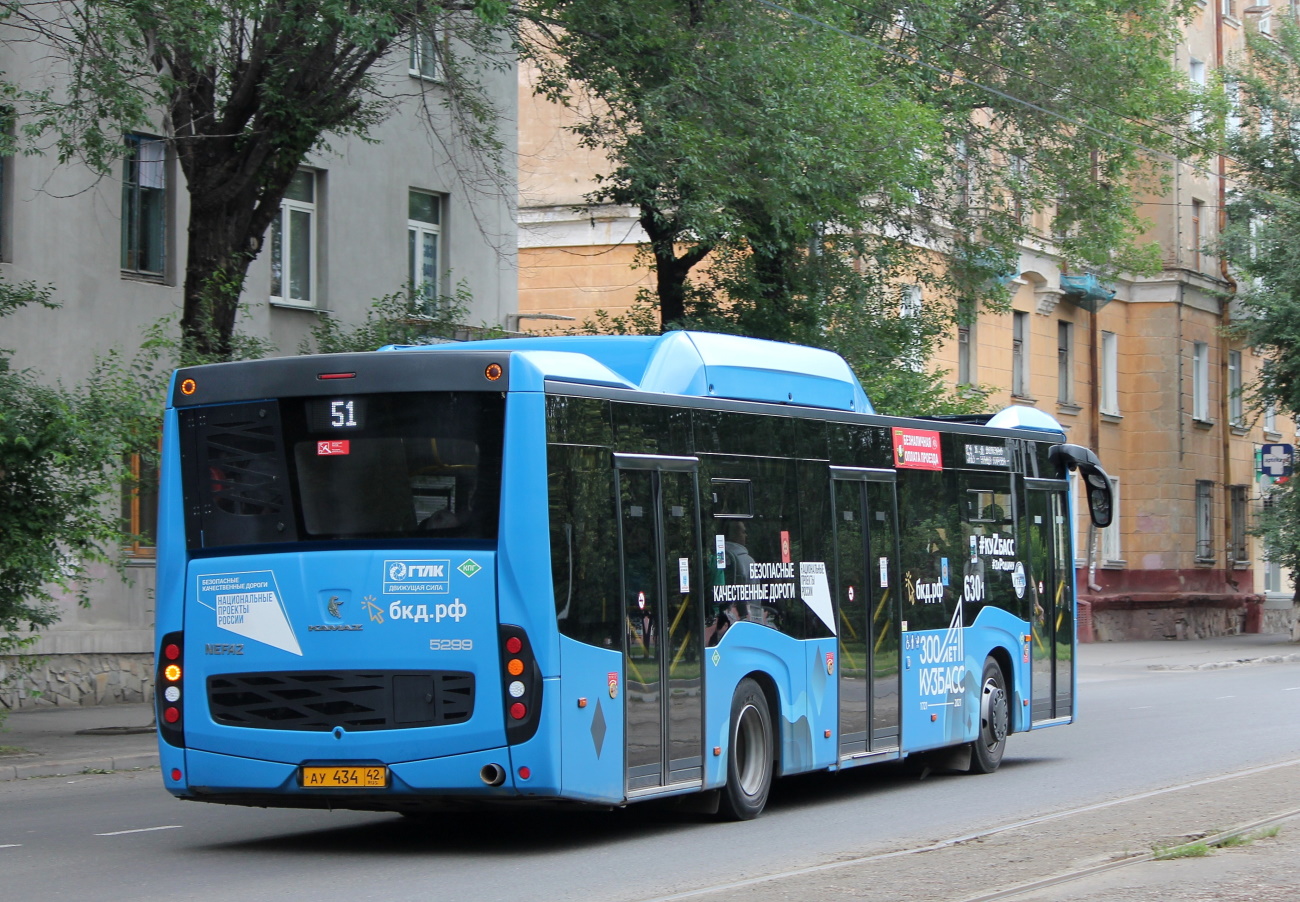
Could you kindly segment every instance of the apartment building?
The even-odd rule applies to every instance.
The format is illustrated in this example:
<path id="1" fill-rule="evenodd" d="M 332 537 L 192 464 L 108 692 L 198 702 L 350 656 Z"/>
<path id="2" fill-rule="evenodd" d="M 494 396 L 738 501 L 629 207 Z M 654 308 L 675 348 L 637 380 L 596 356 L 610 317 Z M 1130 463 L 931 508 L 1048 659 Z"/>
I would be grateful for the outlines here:
<path id="1" fill-rule="evenodd" d="M 413 287 L 425 295 L 451 294 L 463 285 L 473 300 L 463 319 L 470 326 L 506 327 L 517 308 L 513 170 L 503 177 L 457 141 L 455 124 L 438 101 L 444 86 L 426 40 L 414 52 L 402 47 L 375 74 L 382 86 L 402 98 L 393 116 L 371 131 L 371 141 L 341 137 L 303 163 L 246 282 L 237 330 L 270 341 L 282 354 L 293 354 L 324 314 L 353 325 L 362 321 L 374 299 Z M 0 273 L 10 281 L 51 285 L 59 310 L 25 309 L 0 321 L 0 347 L 15 349 L 14 366 L 35 368 L 49 379 L 72 383 L 88 374 L 95 357 L 116 348 L 133 355 L 148 325 L 180 313 L 189 209 L 182 175 L 158 128 L 123 136 L 129 152 L 113 174 L 98 175 L 77 164 L 58 165 L 51 154 L 20 155 L 0 160 Z M 146 699 L 152 682 L 153 550 L 147 543 L 125 550 L 130 559 L 126 584 L 109 571 L 93 589 L 90 608 L 64 603 L 62 622 L 42 635 L 34 650 L 44 661 L 22 691 L 0 699 L 3 704 L 88 704 Z M 0 71 L 18 84 L 57 84 L 58 71 L 37 45 L 0 36 Z M 498 109 L 509 112 L 517 105 L 514 71 L 486 71 L 485 82 Z M 149 499 L 126 498 L 122 513 L 147 534 L 152 523 Z M 498 126 L 510 161 L 514 148 L 514 117 L 506 114 Z"/>
<path id="2" fill-rule="evenodd" d="M 1162 248 L 1162 270 L 1156 276 L 1123 278 L 1104 284 L 1091 274 L 1064 271 L 1048 240 L 1024 248 L 1011 282 L 1011 311 L 980 313 L 973 323 L 955 328 L 934 362 L 955 385 L 985 393 L 991 410 L 1018 403 L 1044 410 L 1062 422 L 1071 441 L 1095 448 L 1114 480 L 1119 514 L 1107 530 L 1090 531 L 1084 516 L 1075 525 L 1081 634 L 1099 640 L 1201 637 L 1247 631 L 1291 629 L 1296 620 L 1290 574 L 1263 558 L 1261 541 L 1249 535 L 1271 478 L 1260 475 L 1256 459 L 1262 444 L 1295 441 L 1295 425 L 1277 413 L 1252 411 L 1248 396 L 1263 359 L 1224 333 L 1234 318 L 1232 273 L 1211 253 L 1232 175 L 1226 159 L 1204 168 L 1176 165 L 1167 193 L 1147 198 L 1142 213 L 1152 223 L 1148 237 Z M 633 265 L 641 234 L 631 209 L 582 210 L 582 201 L 605 162 L 574 146 L 563 126 L 563 114 L 531 95 L 527 70 L 520 70 L 520 316 L 527 328 L 553 324 L 529 322 L 530 315 L 590 319 L 597 308 L 619 314 L 631 304 L 639 288 L 652 286 L 651 274 Z M 1243 50 L 1246 29 L 1269 30 L 1279 12 L 1233 0 L 1203 1 L 1176 52 L 1175 64 L 1196 84 L 1212 85 L 1216 68 Z M 907 304 L 926 304 L 924 289 L 917 284 Z"/>

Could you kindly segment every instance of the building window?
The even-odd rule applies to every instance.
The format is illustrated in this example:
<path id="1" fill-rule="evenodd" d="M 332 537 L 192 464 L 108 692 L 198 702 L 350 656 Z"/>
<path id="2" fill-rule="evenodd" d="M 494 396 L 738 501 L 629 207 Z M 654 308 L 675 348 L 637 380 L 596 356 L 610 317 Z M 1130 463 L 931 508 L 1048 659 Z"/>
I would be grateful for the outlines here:
<path id="1" fill-rule="evenodd" d="M 977 378 L 976 331 L 978 311 L 974 303 L 965 299 L 959 299 L 957 306 L 957 342 L 958 346 L 957 381 L 959 385 L 974 386 Z"/>
<path id="2" fill-rule="evenodd" d="M 1274 403 L 1270 402 L 1264 410 L 1263 419 L 1263 426 L 1265 431 L 1269 433 L 1277 433 L 1277 411 Z"/>
<path id="3" fill-rule="evenodd" d="M 295 175 L 281 203 L 279 214 L 271 224 L 271 300 L 289 304 L 308 305 L 315 303 L 316 187 L 316 173 L 310 170 L 299 170 Z"/>
<path id="4" fill-rule="evenodd" d="M 917 284 L 903 285 L 900 301 L 899 314 L 901 319 L 909 319 L 919 324 L 923 311 L 923 298 L 922 287 Z M 923 330 L 918 325 L 905 330 L 905 334 L 912 336 L 909 340 L 910 344 L 903 352 L 902 361 L 907 368 L 917 373 L 924 369 L 924 359 L 918 337 Z"/>
<path id="5" fill-rule="evenodd" d="M 1282 591 L 1281 564 L 1271 561 L 1265 561 L 1265 591 L 1269 593 L 1279 593 Z"/>
<path id="6" fill-rule="evenodd" d="M 1211 562 L 1215 559 L 1213 540 L 1213 512 L 1212 497 L 1213 481 L 1197 480 L 1195 502 L 1196 532 L 1196 561 Z"/>
<path id="7" fill-rule="evenodd" d="M 162 276 L 164 267 L 166 182 L 165 171 L 165 142 L 161 139 L 129 134 L 126 138 L 126 152 L 123 165 L 123 180 L 120 266 L 123 271 L 154 276 Z"/>
<path id="8" fill-rule="evenodd" d="M 1229 17 L 1236 17 L 1236 0 L 1221 0 L 1222 15 Z"/>
<path id="9" fill-rule="evenodd" d="M 1012 395 L 1024 398 L 1029 397 L 1029 369 L 1028 326 L 1029 314 L 1022 311 L 1013 311 L 1012 334 Z"/>
<path id="10" fill-rule="evenodd" d="M 1104 563 L 1122 563 L 1120 524 L 1121 520 L 1120 495 L 1120 489 L 1119 480 L 1112 477 L 1110 481 L 1113 495 L 1113 512 L 1111 525 L 1101 530 L 1101 555 Z"/>
<path id="11" fill-rule="evenodd" d="M 442 80 L 442 70 L 440 40 L 437 32 L 419 32 L 412 37 L 409 62 L 409 71 L 411 76 L 424 79 L 438 81 Z"/>
<path id="12" fill-rule="evenodd" d="M 1232 426 L 1240 427 L 1244 425 L 1244 415 L 1242 375 L 1242 355 L 1240 351 L 1230 351 L 1228 355 L 1229 376 L 1229 419 Z"/>
<path id="13" fill-rule="evenodd" d="M 1229 486 L 1230 514 L 1230 530 L 1229 557 L 1231 563 L 1245 563 L 1249 561 L 1247 545 L 1248 525 L 1247 517 L 1249 492 L 1248 486 L 1242 485 Z"/>
<path id="14" fill-rule="evenodd" d="M 1201 200 L 1192 199 L 1191 226 L 1191 255 L 1192 269 L 1198 272 L 1201 268 L 1201 250 L 1203 239 L 1201 226 L 1204 213 L 1204 204 Z"/>
<path id="15" fill-rule="evenodd" d="M 1193 397 L 1193 416 L 1195 420 L 1202 422 L 1209 422 L 1209 365 L 1208 344 L 1204 342 L 1194 342 L 1193 347 L 1192 391 Z"/>
<path id="16" fill-rule="evenodd" d="M 1073 379 L 1074 365 L 1073 324 L 1066 321 L 1058 321 L 1058 402 L 1064 404 L 1072 404 L 1074 400 L 1074 388 Z"/>
<path id="17" fill-rule="evenodd" d="M 408 202 L 408 277 L 414 311 L 422 315 L 433 315 L 439 298 L 441 222 L 441 197 L 426 192 L 410 191 Z"/>
<path id="18" fill-rule="evenodd" d="M 126 460 L 129 479 L 123 486 L 121 501 L 122 530 L 130 537 L 123 550 L 128 557 L 141 558 L 152 558 L 155 553 L 157 526 L 158 483 L 159 472 L 156 460 L 147 460 L 139 454 L 130 454 Z"/>
<path id="19" fill-rule="evenodd" d="M 1189 77 L 1193 90 L 1198 97 L 1204 94 L 1207 85 L 1206 66 L 1204 61 L 1192 58 L 1189 65 Z M 1189 124 L 1194 129 L 1204 125 L 1204 114 L 1198 109 L 1190 113 Z"/>
<path id="20" fill-rule="evenodd" d="M 1102 413 L 1118 416 L 1120 412 L 1118 402 L 1118 361 L 1117 338 L 1116 333 L 1102 331 L 1101 336 L 1101 345 L 1100 400 L 1100 409 Z"/>

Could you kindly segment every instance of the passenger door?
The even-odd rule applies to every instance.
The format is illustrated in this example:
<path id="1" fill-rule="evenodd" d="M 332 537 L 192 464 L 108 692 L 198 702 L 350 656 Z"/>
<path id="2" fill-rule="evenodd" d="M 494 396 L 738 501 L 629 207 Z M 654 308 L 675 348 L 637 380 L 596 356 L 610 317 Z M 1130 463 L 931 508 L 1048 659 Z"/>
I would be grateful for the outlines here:
<path id="1" fill-rule="evenodd" d="M 628 795 L 651 794 L 664 787 L 703 781 L 702 636 L 701 577 L 695 458 L 616 454 L 624 624 L 624 678 L 626 729 L 626 787 Z"/>
<path id="2" fill-rule="evenodd" d="M 899 748 L 900 692 L 898 590 L 895 471 L 833 467 L 835 598 L 838 644 L 840 760 L 870 756 Z"/>
<path id="3" fill-rule="evenodd" d="M 1073 561 L 1069 559 L 1067 484 L 1061 481 L 1026 479 L 1027 499 L 1026 526 L 1030 542 L 1028 586 L 1030 604 L 1032 673 L 1031 723 L 1037 726 L 1069 719 L 1073 713 L 1075 611 L 1073 585 Z"/>

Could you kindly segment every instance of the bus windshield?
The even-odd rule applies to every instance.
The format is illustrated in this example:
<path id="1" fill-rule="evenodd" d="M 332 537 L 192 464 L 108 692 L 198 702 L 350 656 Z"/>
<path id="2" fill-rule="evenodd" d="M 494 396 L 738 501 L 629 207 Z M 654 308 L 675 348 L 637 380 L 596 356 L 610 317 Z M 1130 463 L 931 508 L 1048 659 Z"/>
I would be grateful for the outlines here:
<path id="1" fill-rule="evenodd" d="M 428 392 L 321 396 L 231 405 L 186 414 L 181 424 L 194 448 L 184 477 L 187 508 L 192 512 L 186 529 L 190 548 L 300 541 L 382 538 L 447 538 L 489 540 L 496 537 L 505 401 L 495 392 Z"/>

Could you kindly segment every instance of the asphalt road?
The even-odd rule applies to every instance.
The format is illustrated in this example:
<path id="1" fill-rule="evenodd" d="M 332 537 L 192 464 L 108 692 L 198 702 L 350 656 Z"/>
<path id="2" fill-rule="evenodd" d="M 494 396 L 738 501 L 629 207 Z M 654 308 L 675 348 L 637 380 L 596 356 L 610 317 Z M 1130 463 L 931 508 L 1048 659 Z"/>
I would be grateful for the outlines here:
<path id="1" fill-rule="evenodd" d="M 1300 663 L 1203 671 L 1109 671 L 1081 679 L 1082 723 L 1013 737 L 1001 770 L 993 776 L 932 775 L 923 780 L 908 766 L 857 769 L 840 775 L 803 776 L 779 782 L 764 817 L 743 824 L 718 824 L 689 815 L 641 806 L 613 812 L 508 812 L 444 816 L 424 823 L 390 815 L 256 810 L 178 802 L 163 792 L 157 772 L 36 779 L 0 784 L 0 900 L 105 900 L 263 899 L 362 900 L 647 900 L 773 872 L 920 845 L 1035 816 L 1300 756 Z"/>

